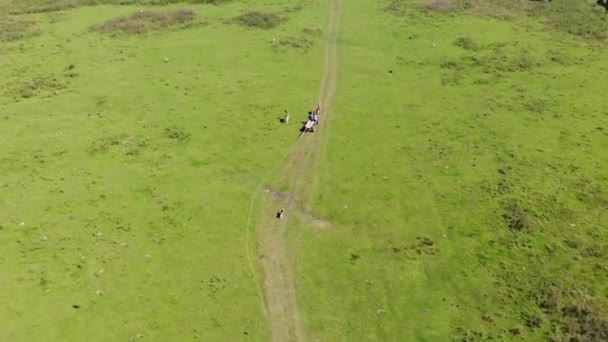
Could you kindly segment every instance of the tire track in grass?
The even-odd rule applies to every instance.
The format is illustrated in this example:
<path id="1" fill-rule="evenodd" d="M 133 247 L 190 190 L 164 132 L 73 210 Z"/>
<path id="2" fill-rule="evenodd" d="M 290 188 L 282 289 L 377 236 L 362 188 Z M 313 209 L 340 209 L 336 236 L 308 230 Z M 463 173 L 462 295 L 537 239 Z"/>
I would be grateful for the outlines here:
<path id="1" fill-rule="evenodd" d="M 315 167 L 318 161 L 325 154 L 322 150 L 328 127 L 327 123 L 336 91 L 338 72 L 338 47 L 337 43 L 341 0 L 334 0 L 331 5 L 329 26 L 326 36 L 324 70 L 320 90 L 319 99 L 323 105 L 323 127 L 314 135 L 305 134 L 295 142 L 288 154 L 281 162 L 279 176 L 273 183 L 278 186 L 287 181 L 287 196 L 277 201 L 269 201 L 265 199 L 261 207 L 260 218 L 257 228 L 259 235 L 258 247 L 259 255 L 259 268 L 262 273 L 262 286 L 267 316 L 273 341 L 303 341 L 306 337 L 297 303 L 295 266 L 296 254 L 293 248 L 288 248 L 286 232 L 291 217 L 297 210 L 297 203 L 305 203 L 307 210 L 310 205 L 313 191 L 316 182 Z M 250 236 L 250 225 L 255 199 L 260 191 L 263 183 L 260 183 L 250 205 L 247 233 Z M 282 207 L 287 211 L 284 219 L 277 219 L 275 215 L 277 210 Z M 252 273 L 254 268 L 250 254 L 248 241 L 248 256 Z M 270 172 L 267 179 L 275 172 Z"/>

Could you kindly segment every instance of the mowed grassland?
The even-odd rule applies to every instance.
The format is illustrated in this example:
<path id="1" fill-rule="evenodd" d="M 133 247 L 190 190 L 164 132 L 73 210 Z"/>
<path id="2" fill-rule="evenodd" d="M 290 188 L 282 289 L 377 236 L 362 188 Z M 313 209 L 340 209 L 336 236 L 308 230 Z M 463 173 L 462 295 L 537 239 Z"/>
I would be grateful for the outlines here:
<path id="1" fill-rule="evenodd" d="M 321 1 L 296 2 L 274 1 L 257 4 L 234 3 L 223 6 L 188 6 L 197 16 L 184 27 L 178 26 L 138 35 L 120 34 L 115 36 L 90 31 L 91 26 L 145 9 L 165 12 L 183 7 L 82 7 L 60 12 L 48 12 L 12 17 L 33 22 L 39 34 L 30 38 L 0 42 L 0 74 L 0 296 L 1 340 L 19 341 L 82 340 L 127 340 L 140 337 L 152 340 L 185 340 L 197 337 L 208 340 L 268 339 L 269 334 L 255 268 L 255 254 L 251 269 L 246 252 L 246 226 L 251 197 L 256 186 L 297 138 L 297 126 L 281 126 L 278 119 L 289 108 L 295 121 L 315 103 L 323 65 L 323 39 L 317 29 L 326 25 L 327 6 Z M 274 29 L 247 28 L 228 21 L 248 10 L 276 13 L 286 20 Z"/>
<path id="2" fill-rule="evenodd" d="M 435 11 L 414 1 L 395 2 L 390 11 L 387 3 L 353 0 L 344 3 L 340 33 L 340 71 L 336 101 L 328 129 L 327 152 L 316 172 L 321 178 L 314 200 L 316 214 L 332 223 L 331 229 L 298 231 L 299 300 L 311 336 L 326 340 L 440 341 L 447 340 L 540 340 L 578 336 L 582 341 L 607 339 L 608 281 L 606 223 L 608 216 L 608 114 L 605 93 L 607 46 L 561 33 L 522 15 L 506 21 L 459 11 Z"/>

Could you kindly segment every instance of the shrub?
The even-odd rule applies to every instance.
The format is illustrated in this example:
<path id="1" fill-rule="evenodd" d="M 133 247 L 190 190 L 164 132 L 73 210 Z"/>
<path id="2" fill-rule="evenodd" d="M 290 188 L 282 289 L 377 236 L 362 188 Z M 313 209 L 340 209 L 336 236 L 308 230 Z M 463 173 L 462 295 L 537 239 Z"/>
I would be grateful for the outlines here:
<path id="1" fill-rule="evenodd" d="M 241 25 L 249 27 L 255 27 L 265 29 L 270 29 L 280 24 L 283 20 L 280 16 L 275 13 L 271 13 L 261 12 L 251 11 L 253 12 L 247 12 L 238 16 L 233 19 L 234 22 Z"/>
<path id="2" fill-rule="evenodd" d="M 187 9 L 183 9 L 170 12 L 140 11 L 135 13 L 128 17 L 121 17 L 113 19 L 92 27 L 93 30 L 102 33 L 109 33 L 114 34 L 118 33 L 135 34 L 141 34 L 150 31 L 165 28 L 170 26 L 181 25 L 193 21 L 196 15 L 194 11 Z"/>
<path id="3" fill-rule="evenodd" d="M 301 31 L 305 34 L 310 35 L 317 36 L 321 35 L 322 31 L 320 28 L 305 28 Z"/>
<path id="4" fill-rule="evenodd" d="M 466 37 L 460 37 L 453 42 L 454 45 L 462 48 L 468 50 L 477 51 L 481 48 L 480 47 L 477 43 L 470 38 Z"/>
<path id="5" fill-rule="evenodd" d="M 289 37 L 284 37 L 278 40 L 277 44 L 274 45 L 275 49 L 277 49 L 281 47 L 291 49 L 299 50 L 303 52 L 307 52 L 313 45 L 312 41 L 304 37 L 299 37 L 287 36 Z"/>
<path id="6" fill-rule="evenodd" d="M 527 230 L 531 228 L 533 224 L 533 218 L 516 202 L 512 202 L 508 204 L 506 212 L 503 216 L 507 221 L 509 228 L 515 231 L 523 231 Z"/>

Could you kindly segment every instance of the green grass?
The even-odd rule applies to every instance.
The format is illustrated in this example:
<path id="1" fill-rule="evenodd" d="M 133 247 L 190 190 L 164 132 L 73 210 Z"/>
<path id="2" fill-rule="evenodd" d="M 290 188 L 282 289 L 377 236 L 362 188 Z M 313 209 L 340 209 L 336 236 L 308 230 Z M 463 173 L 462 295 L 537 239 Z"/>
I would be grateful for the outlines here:
<path id="1" fill-rule="evenodd" d="M 608 214 L 608 121 L 605 108 L 606 48 L 601 36 L 556 26 L 559 7 L 546 7 L 528 18 L 516 6 L 491 17 L 480 8 L 434 11 L 414 0 L 390 7 L 388 2 L 344 1 L 339 38 L 340 65 L 337 95 L 331 116 L 319 127 L 328 133 L 318 164 L 312 215 L 332 224 L 323 230 L 298 217 L 289 228 L 289 249 L 296 251 L 298 301 L 309 339 L 405 341 L 547 339 L 606 333 L 608 239 L 604 232 Z M 257 274 L 252 271 L 245 246 L 255 247 L 256 231 L 248 241 L 246 231 L 250 202 L 256 188 L 293 144 L 298 120 L 315 103 L 322 70 L 328 3 L 320 1 L 231 2 L 217 6 L 186 2 L 153 9 L 164 12 L 189 8 L 198 14 L 188 26 L 148 31 L 144 34 L 112 36 L 90 30 L 96 25 L 137 12 L 140 6 L 67 6 L 68 2 L 0 1 L 0 8 L 33 13 L 0 19 L 0 147 L 0 318 L 3 323 L 0 339 L 13 341 L 146 339 L 153 340 L 268 340 L 270 335 Z M 282 20 L 267 29 L 233 24 L 233 19 L 249 12 L 278 14 Z M 293 125 L 288 128 L 277 122 L 286 107 L 291 112 Z M 537 19 L 541 14 L 553 19 L 543 26 Z M 47 5 L 60 6 L 60 12 L 48 11 Z"/>
<path id="2" fill-rule="evenodd" d="M 414 5 L 403 18 L 384 11 L 379 4 L 353 0 L 345 4 L 341 30 L 341 71 L 326 160 L 320 170 L 323 181 L 316 194 L 316 212 L 333 223 L 330 231 L 303 231 L 299 251 L 301 291 L 299 296 L 313 336 L 329 340 L 423 340 L 512 338 L 511 328 L 520 327 L 523 339 L 532 340 L 580 334 L 587 321 L 605 322 L 607 289 L 603 261 L 608 251 L 603 231 L 607 201 L 606 115 L 602 91 L 608 71 L 601 58 L 607 51 L 605 46 L 580 41 L 523 19 L 509 22 L 471 16 L 417 11 Z M 557 308 L 545 311 L 540 305 L 550 284 L 564 294 Z M 509 227 L 513 215 L 525 215 L 530 225 L 521 231 Z M 435 253 L 416 252 L 421 237 L 433 240 Z M 566 312 L 575 304 L 590 307 L 594 314 L 576 316 Z M 456 44 L 462 36 L 472 40 L 479 49 L 464 49 Z M 512 212 L 511 203 L 518 203 L 518 212 Z M 365 35 L 358 34 L 365 20 Z M 441 67 L 452 60 L 454 68 Z M 533 327 L 538 316 L 540 327 Z"/>
<path id="3" fill-rule="evenodd" d="M 139 36 L 110 36 L 90 31 L 90 26 L 137 11 L 137 7 L 84 7 L 66 12 L 60 17 L 43 14 L 31 16 L 45 32 L 42 36 L 1 45 L 6 51 L 0 71 L 1 135 L 0 258 L 2 340 L 125 340 L 140 335 L 151 340 L 179 340 L 197 337 L 208 340 L 267 339 L 268 333 L 260 293 L 247 262 L 245 228 L 252 190 L 296 137 L 297 131 L 284 128 L 277 120 L 285 108 L 302 115 L 315 100 L 322 64 L 321 37 L 309 38 L 315 44 L 307 54 L 293 49 L 276 52 L 271 43 L 273 37 L 303 36 L 302 29 L 312 24 L 321 27 L 325 7 L 312 5 L 285 21 L 278 30 L 253 30 L 223 23 L 247 9 L 241 4 L 225 6 L 191 6 L 206 25 Z M 23 98 L 21 91 L 33 84 L 31 95 Z M 282 10 L 284 6 L 277 4 L 267 10 Z"/>

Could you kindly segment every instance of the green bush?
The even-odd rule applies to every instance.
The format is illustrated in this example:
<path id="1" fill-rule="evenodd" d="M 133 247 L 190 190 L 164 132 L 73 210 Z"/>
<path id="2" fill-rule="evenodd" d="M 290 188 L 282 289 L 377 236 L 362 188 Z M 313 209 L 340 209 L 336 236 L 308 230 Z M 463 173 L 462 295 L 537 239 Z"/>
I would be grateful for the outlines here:
<path id="1" fill-rule="evenodd" d="M 480 50 L 480 46 L 474 41 L 470 38 L 466 37 L 460 37 L 454 41 L 453 44 L 466 50 L 476 51 Z"/>
<path id="2" fill-rule="evenodd" d="M 114 34 L 118 33 L 135 34 L 141 34 L 152 30 L 156 30 L 167 27 L 186 23 L 192 21 L 196 15 L 194 11 L 187 9 L 175 10 L 177 11 L 167 12 L 143 11 L 137 12 L 127 17 L 120 17 L 110 20 L 98 25 L 93 26 L 92 29 L 101 33 L 109 33 Z"/>
<path id="3" fill-rule="evenodd" d="M 249 27 L 255 27 L 265 29 L 270 29 L 280 24 L 283 20 L 280 16 L 275 13 L 270 13 L 253 11 L 251 12 L 247 12 L 234 18 L 233 21 L 241 25 Z"/>

